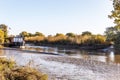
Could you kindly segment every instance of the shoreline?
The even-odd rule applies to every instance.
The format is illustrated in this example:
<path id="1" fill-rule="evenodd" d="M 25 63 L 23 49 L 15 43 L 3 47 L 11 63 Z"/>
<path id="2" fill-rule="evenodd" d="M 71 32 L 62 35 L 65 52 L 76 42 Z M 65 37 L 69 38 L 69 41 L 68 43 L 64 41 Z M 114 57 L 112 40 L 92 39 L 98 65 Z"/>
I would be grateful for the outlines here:
<path id="1" fill-rule="evenodd" d="M 18 64 L 23 65 L 23 66 L 27 64 L 28 62 L 32 60 L 35 63 L 31 66 L 33 66 L 37 67 L 40 71 L 46 74 L 48 74 L 48 76 L 49 80 L 119 80 L 120 78 L 120 64 L 108 63 L 98 61 L 94 60 L 87 59 L 75 58 L 67 56 L 47 55 L 49 54 L 39 54 L 35 55 L 37 54 L 22 51 L 10 50 L 5 50 L 7 51 L 3 51 L 7 53 L 6 56 L 9 58 L 12 54 L 14 57 L 14 58 Z"/>
<path id="2" fill-rule="evenodd" d="M 36 46 L 45 46 L 52 47 L 56 47 L 62 49 L 60 48 L 65 49 L 77 49 L 90 50 L 99 50 L 108 48 L 112 45 L 110 44 L 103 45 L 103 44 L 88 45 L 68 45 L 54 44 L 49 44 L 37 43 L 38 44 L 34 43 L 27 43 L 25 44 L 30 44 Z"/>

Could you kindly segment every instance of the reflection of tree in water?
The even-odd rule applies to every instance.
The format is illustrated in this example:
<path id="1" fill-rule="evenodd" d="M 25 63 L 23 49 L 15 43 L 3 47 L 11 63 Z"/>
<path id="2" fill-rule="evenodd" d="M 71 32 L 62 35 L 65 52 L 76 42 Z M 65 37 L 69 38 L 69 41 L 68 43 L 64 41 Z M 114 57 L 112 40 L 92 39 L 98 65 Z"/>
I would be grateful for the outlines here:
<path id="1" fill-rule="evenodd" d="M 120 63 L 120 52 L 116 51 L 113 53 L 115 54 L 114 57 L 114 62 L 116 63 Z"/>
<path id="2" fill-rule="evenodd" d="M 0 50 L 0 56 L 1 56 L 5 55 L 4 50 Z"/>
<path id="3" fill-rule="evenodd" d="M 35 48 L 36 51 L 41 52 L 44 50 L 41 48 Z"/>
<path id="4" fill-rule="evenodd" d="M 80 58 L 84 58 L 85 59 L 89 57 L 88 54 L 88 52 L 84 50 L 66 50 L 68 51 L 64 52 L 70 56 L 72 56 Z"/>
<path id="5" fill-rule="evenodd" d="M 116 52 L 111 51 L 107 56 L 106 61 L 109 63 L 114 63 L 118 64 L 119 63 L 120 65 L 120 52 L 114 51 Z"/>

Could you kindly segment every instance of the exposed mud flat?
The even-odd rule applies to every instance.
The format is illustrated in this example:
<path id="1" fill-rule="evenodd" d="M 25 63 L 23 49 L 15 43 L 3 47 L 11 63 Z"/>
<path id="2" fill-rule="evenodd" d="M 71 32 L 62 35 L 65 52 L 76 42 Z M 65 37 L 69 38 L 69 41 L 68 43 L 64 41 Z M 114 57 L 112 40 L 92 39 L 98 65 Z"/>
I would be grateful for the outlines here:
<path id="1" fill-rule="evenodd" d="M 118 64 L 109 64 L 102 62 L 95 61 L 91 60 L 87 60 L 75 58 L 67 57 L 50 56 L 47 56 L 43 57 L 42 55 L 40 62 L 41 66 L 44 72 L 47 72 L 45 73 L 49 74 L 49 80 L 120 80 L 120 65 Z"/>
<path id="2" fill-rule="evenodd" d="M 13 50 L 5 50 L 1 52 L 5 54 L 2 54 L 8 56 L 8 57 L 13 56 L 17 63 L 21 65 L 25 65 L 30 62 L 34 64 L 31 65 L 36 67 L 41 71 L 47 74 L 48 74 L 49 78 L 49 80 L 120 80 L 120 66 L 119 64 L 109 63 L 109 64 L 107 63 L 94 60 L 87 59 L 75 58 L 68 56 L 49 55 L 47 54 L 38 54 L 26 52 Z"/>

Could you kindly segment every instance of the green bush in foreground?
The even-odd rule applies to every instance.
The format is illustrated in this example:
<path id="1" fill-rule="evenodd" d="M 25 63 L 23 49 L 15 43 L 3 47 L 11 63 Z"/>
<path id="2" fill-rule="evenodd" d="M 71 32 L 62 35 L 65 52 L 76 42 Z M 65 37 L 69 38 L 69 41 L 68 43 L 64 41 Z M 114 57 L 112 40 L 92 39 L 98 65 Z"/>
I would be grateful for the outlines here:
<path id="1" fill-rule="evenodd" d="M 33 68 L 25 66 L 26 67 L 20 67 L 15 65 L 15 62 L 4 58 L 0 58 L 0 80 L 48 80 L 48 76 L 45 74 L 43 74 L 37 70 Z"/>

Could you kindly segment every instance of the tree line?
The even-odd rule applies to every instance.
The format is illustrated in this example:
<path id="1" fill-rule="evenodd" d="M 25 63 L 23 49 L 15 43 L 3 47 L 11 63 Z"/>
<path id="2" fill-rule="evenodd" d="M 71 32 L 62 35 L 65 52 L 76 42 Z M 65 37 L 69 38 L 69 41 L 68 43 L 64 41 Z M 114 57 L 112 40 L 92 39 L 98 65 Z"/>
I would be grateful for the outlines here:
<path id="1" fill-rule="evenodd" d="M 85 46 L 89 47 L 102 46 L 104 47 L 110 45 L 110 42 L 106 41 L 106 36 L 104 35 L 96 34 L 98 35 L 92 34 L 92 33 L 88 31 L 82 32 L 82 34 L 78 34 L 80 35 L 76 34 L 72 33 L 72 32 L 64 34 L 60 33 L 56 33 L 56 35 L 50 35 L 46 36 L 42 33 L 40 32 L 36 32 L 33 34 L 34 33 L 30 33 L 28 32 L 24 31 L 19 34 L 19 35 L 23 36 L 26 42 L 29 43 L 33 43 L 39 45 L 45 45 L 43 44 L 50 45 L 54 45 L 59 46 L 57 45 L 68 46 L 72 46 L 76 47 Z"/>
<path id="2" fill-rule="evenodd" d="M 102 35 L 98 34 L 97 35 L 93 34 L 89 31 L 85 31 L 81 33 L 83 34 L 76 34 L 71 32 L 69 33 L 64 34 L 60 33 L 56 33 L 56 35 L 50 35 L 46 36 L 42 33 L 40 32 L 30 33 L 26 31 L 21 31 L 23 32 L 19 33 L 19 37 L 20 36 L 24 37 L 24 40 L 28 43 L 33 43 L 39 45 L 53 45 L 60 46 L 58 45 L 67 46 L 71 47 L 72 46 L 77 47 L 81 47 L 81 46 L 98 48 L 98 46 L 103 46 L 103 47 L 107 46 L 111 44 L 110 41 L 105 40 L 107 39 L 107 36 L 106 35 Z M 0 44 L 7 43 L 11 42 L 9 40 L 9 38 L 12 36 L 8 36 L 8 26 L 4 24 L 0 24 Z"/>

